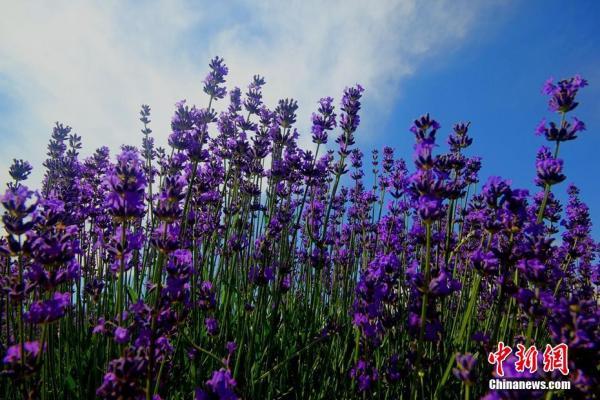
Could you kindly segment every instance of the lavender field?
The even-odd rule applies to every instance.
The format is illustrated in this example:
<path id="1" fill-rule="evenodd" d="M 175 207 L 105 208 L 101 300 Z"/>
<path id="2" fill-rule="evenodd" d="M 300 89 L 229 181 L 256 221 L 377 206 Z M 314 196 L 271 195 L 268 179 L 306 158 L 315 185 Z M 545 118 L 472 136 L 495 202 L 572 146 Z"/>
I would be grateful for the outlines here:
<path id="1" fill-rule="evenodd" d="M 600 382 L 599 244 L 592 238 L 590 213 L 576 186 L 564 183 L 570 167 L 561 158 L 573 140 L 586 141 L 585 123 L 577 118 L 579 92 L 586 90 L 587 81 L 579 76 L 540 82 L 539 118 L 545 117 L 535 131 L 540 145 L 535 161 L 536 191 L 520 189 L 506 177 L 480 175 L 483 160 L 469 149 L 484 128 L 467 122 L 437 121 L 435 115 L 418 116 L 404 134 L 414 137 L 413 159 L 403 161 L 390 146 L 374 150 L 357 147 L 355 140 L 361 134 L 361 98 L 370 88 L 354 85 L 319 101 L 311 118 L 311 150 L 298 145 L 297 102 L 291 99 L 263 104 L 264 79 L 257 74 L 245 89 L 227 88 L 228 67 L 219 56 L 211 60 L 204 84 L 205 104 L 178 103 L 174 111 L 166 149 L 156 145 L 150 105 L 141 105 L 139 146 L 124 145 L 116 154 L 101 146 L 89 157 L 80 156 L 83 140 L 68 126 L 58 122 L 52 129 L 41 188 L 27 184 L 32 167 L 28 161 L 14 160 L 1 198 L 3 234 L 0 240 L 0 398 L 7 399 L 414 399 L 595 398 Z M 491 390 L 489 380 L 503 379 L 570 382 L 570 390 Z M 549 349 L 569 348 L 563 359 Z M 555 191 L 567 191 L 568 201 L 560 201 Z M 512 354 L 502 353 L 499 343 L 512 347 Z"/>

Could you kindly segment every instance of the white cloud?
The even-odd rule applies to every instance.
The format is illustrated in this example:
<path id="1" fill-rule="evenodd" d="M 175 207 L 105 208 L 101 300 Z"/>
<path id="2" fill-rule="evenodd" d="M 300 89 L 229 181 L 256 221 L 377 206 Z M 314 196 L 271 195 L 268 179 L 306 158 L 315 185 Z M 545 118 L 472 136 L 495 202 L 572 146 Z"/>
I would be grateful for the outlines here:
<path id="1" fill-rule="evenodd" d="M 241 1 L 227 5 L 189 4 L 181 0 L 146 3 L 102 2 L 7 2 L 0 7 L 0 95 L 18 101 L 18 110 L 0 116 L 10 133 L 0 131 L 0 182 L 6 182 L 6 171 L 13 157 L 30 159 L 36 168 L 35 181 L 41 179 L 41 165 L 52 124 L 57 120 L 69 124 L 83 137 L 85 154 L 106 143 L 114 150 L 122 143 L 138 144 L 140 140 L 138 116 L 139 104 L 149 103 L 153 110 L 153 127 L 159 143 L 165 143 L 174 102 L 182 98 L 201 105 L 206 101 L 201 91 L 201 83 L 210 56 L 218 54 L 225 58 L 231 72 L 229 83 L 244 87 L 255 72 L 267 77 L 266 100 L 272 104 L 280 97 L 294 97 L 300 102 L 300 127 L 307 127 L 308 118 L 319 98 L 328 94 L 338 99 L 343 87 L 359 82 L 367 88 L 365 105 L 368 115 L 382 115 L 398 95 L 402 79 L 414 73 L 419 64 L 460 41 L 468 33 L 479 10 L 456 1 L 424 2 L 410 1 L 326 1 L 265 2 Z"/>

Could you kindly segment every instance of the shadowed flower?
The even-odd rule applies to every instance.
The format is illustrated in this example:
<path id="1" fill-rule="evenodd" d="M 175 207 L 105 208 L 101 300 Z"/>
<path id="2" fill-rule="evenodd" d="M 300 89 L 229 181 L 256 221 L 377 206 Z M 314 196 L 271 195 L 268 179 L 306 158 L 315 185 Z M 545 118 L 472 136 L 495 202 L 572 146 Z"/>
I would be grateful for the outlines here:
<path id="1" fill-rule="evenodd" d="M 125 328 L 118 326 L 115 330 L 114 335 L 114 339 L 116 343 L 123 344 L 127 343 L 129 340 L 129 331 Z"/>
<path id="2" fill-rule="evenodd" d="M 290 99 L 280 99 L 278 105 L 275 110 L 276 120 L 279 126 L 284 129 L 288 128 L 296 122 L 296 112 L 298 108 L 297 101 Z"/>
<path id="3" fill-rule="evenodd" d="M 2 373 L 12 376 L 17 376 L 23 374 L 28 374 L 34 372 L 36 368 L 36 362 L 40 352 L 40 343 L 37 341 L 28 341 L 22 344 L 25 352 L 25 359 L 22 361 L 21 344 L 19 343 L 9 347 L 3 360 L 5 369 Z"/>
<path id="4" fill-rule="evenodd" d="M 220 370 L 214 371 L 211 378 L 206 383 L 206 390 L 196 389 L 195 394 L 195 400 L 237 400 L 238 398 L 234 391 L 237 384 L 233 378 L 229 370 L 222 368 Z"/>
<path id="5" fill-rule="evenodd" d="M 378 370 L 366 361 L 361 359 L 357 362 L 356 366 L 351 369 L 350 373 L 350 377 L 357 382 L 359 391 L 364 392 L 369 391 L 373 385 L 378 381 L 379 377 Z"/>
<path id="6" fill-rule="evenodd" d="M 470 385 L 474 383 L 475 379 L 475 372 L 476 360 L 471 353 L 467 353 L 463 354 L 456 354 L 456 361 L 457 367 L 452 369 L 454 376 L 466 383 Z"/>
<path id="7" fill-rule="evenodd" d="M 546 126 L 546 119 L 544 118 L 537 127 L 535 131 L 537 135 L 544 135 L 548 141 L 563 142 L 576 139 L 578 132 L 586 130 L 585 123 L 574 116 L 572 123 L 565 121 L 559 126 L 554 122 L 550 122 L 548 126 Z"/>
<path id="8" fill-rule="evenodd" d="M 33 168 L 29 162 L 21 160 L 14 159 L 12 164 L 9 169 L 9 174 L 13 179 L 15 181 L 14 184 L 17 185 L 21 182 L 26 180 L 29 176 Z"/>
<path id="9" fill-rule="evenodd" d="M 218 322 L 215 318 L 210 317 L 206 317 L 204 323 L 205 321 L 205 325 L 207 332 L 210 336 L 214 336 L 218 334 L 219 331 Z"/>
<path id="10" fill-rule="evenodd" d="M 71 294 L 67 292 L 63 293 L 54 293 L 52 300 L 40 301 L 36 302 L 31 305 L 28 312 L 24 314 L 25 321 L 36 324 L 44 323 L 48 323 L 60 318 L 64 315 L 66 310 L 71 304 Z"/>

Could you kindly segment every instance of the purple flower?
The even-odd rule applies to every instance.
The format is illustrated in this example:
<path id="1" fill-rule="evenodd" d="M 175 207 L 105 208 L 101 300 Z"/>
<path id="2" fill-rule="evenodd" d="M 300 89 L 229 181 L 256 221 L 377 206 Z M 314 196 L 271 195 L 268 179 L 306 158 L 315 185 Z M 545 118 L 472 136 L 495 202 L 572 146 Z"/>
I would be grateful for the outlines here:
<path id="1" fill-rule="evenodd" d="M 418 141 L 415 146 L 414 159 L 415 157 L 415 165 L 421 170 L 431 170 L 434 166 L 434 161 L 432 156 L 432 152 L 434 145 L 433 143 L 426 141 Z"/>
<path id="2" fill-rule="evenodd" d="M 165 180 L 163 187 L 158 197 L 157 205 L 154 209 L 154 214 L 159 221 L 164 221 L 168 223 L 171 223 L 180 218 L 182 211 L 181 202 L 185 197 L 184 191 L 185 181 L 182 176 L 168 176 Z"/>
<path id="3" fill-rule="evenodd" d="M 367 361 L 360 359 L 355 366 L 351 369 L 350 373 L 350 377 L 358 382 L 358 390 L 361 392 L 365 392 L 370 390 L 373 385 L 378 381 L 379 377 L 378 370 L 374 367 Z"/>
<path id="4" fill-rule="evenodd" d="M 537 177 L 542 184 L 547 185 L 553 185 L 561 182 L 565 180 L 566 176 L 562 174 L 563 164 L 562 160 L 552 156 L 547 148 L 542 147 L 538 153 L 536 163 Z"/>
<path id="5" fill-rule="evenodd" d="M 71 304 L 71 295 L 68 291 L 64 293 L 54 293 L 52 300 L 38 301 L 31 305 L 28 312 L 24 314 L 25 321 L 36 324 L 48 323 L 60 318 L 64 315 L 66 310 Z"/>
<path id="6" fill-rule="evenodd" d="M 200 292 L 198 296 L 198 305 L 200 309 L 205 311 L 209 310 L 213 310 L 215 308 L 216 304 L 215 292 L 213 284 L 209 281 L 205 281 L 200 284 Z"/>
<path id="7" fill-rule="evenodd" d="M 386 380 L 393 383 L 399 381 L 404 375 L 401 370 L 400 359 L 397 354 L 392 354 L 389 359 L 387 364 L 386 373 Z"/>
<path id="8" fill-rule="evenodd" d="M 524 259 L 519 261 L 517 265 L 517 269 L 525 276 L 530 280 L 536 282 L 541 282 L 547 280 L 546 273 L 548 269 L 545 264 L 537 259 L 530 259 L 528 260 Z"/>
<path id="9" fill-rule="evenodd" d="M 452 369 L 453 374 L 459 379 L 468 384 L 473 384 L 475 380 L 475 372 L 476 360 L 471 353 L 466 353 L 464 354 L 457 354 L 456 359 L 457 367 Z"/>
<path id="10" fill-rule="evenodd" d="M 100 318 L 99 317 L 98 322 L 94 327 L 92 331 L 93 334 L 102 334 L 106 333 L 106 328 L 105 324 L 106 322 L 104 318 Z"/>
<path id="11" fill-rule="evenodd" d="M 140 355 L 134 353 L 128 349 L 126 349 L 123 356 L 109 362 L 108 369 L 104 376 L 101 384 L 96 391 L 96 395 L 103 399 L 134 399 L 145 398 L 144 383 L 145 385 L 145 376 L 148 366 L 148 362 L 146 358 Z"/>
<path id="12" fill-rule="evenodd" d="M 17 364 L 21 362 L 21 345 L 20 343 L 9 347 L 3 361 L 5 365 Z M 23 344 L 25 352 L 25 356 L 27 363 L 31 364 L 35 359 L 38 355 L 40 351 L 40 344 L 37 340 L 32 342 L 28 341 Z"/>
<path id="13" fill-rule="evenodd" d="M 125 328 L 118 326 L 115 330 L 114 334 L 114 338 L 115 342 L 120 344 L 124 344 L 128 342 L 130 337 L 129 335 L 129 331 Z"/>
<path id="14" fill-rule="evenodd" d="M 146 183 L 146 179 L 143 170 L 143 164 L 139 157 L 138 152 L 127 150 L 119 154 L 117 163 L 107 176 L 106 183 L 109 189 L 105 202 L 107 209 L 114 218 L 119 222 L 143 217 L 145 211 L 144 200 L 144 195 Z"/>
<path id="15" fill-rule="evenodd" d="M 285 274 L 281 280 L 281 283 L 279 287 L 280 291 L 284 293 L 288 291 L 291 288 L 292 282 L 291 274 Z"/>
<path id="16" fill-rule="evenodd" d="M 426 114 L 415 120 L 413 124 L 410 128 L 410 131 L 414 133 L 417 140 L 417 142 L 426 141 L 431 143 L 435 142 L 435 136 L 438 129 L 440 128 L 440 124 L 435 120 L 431 118 L 429 114 Z"/>
<path id="17" fill-rule="evenodd" d="M 236 400 L 239 398 L 235 393 L 236 382 L 233 378 L 230 371 L 223 368 L 213 372 L 212 377 L 206 383 L 206 391 L 198 388 L 195 392 L 195 400 L 208 400 L 212 399 L 219 400 Z"/>
<path id="18" fill-rule="evenodd" d="M 475 269 L 486 275 L 490 275 L 492 276 L 496 275 L 499 267 L 499 262 L 498 260 L 491 251 L 485 251 L 478 249 L 470 255 L 470 259 Z"/>
<path id="19" fill-rule="evenodd" d="M 579 89 L 580 89 L 588 85 L 587 81 L 576 74 L 575 76 L 570 78 L 561 80 L 555 84 L 552 78 L 547 80 L 542 89 L 543 93 L 550 96 L 549 105 L 550 110 L 565 113 L 570 111 L 577 107 L 578 103 L 574 101 Z"/>
<path id="20" fill-rule="evenodd" d="M 32 218 L 32 215 L 38 205 L 36 200 L 34 200 L 34 192 L 30 191 L 25 185 L 20 185 L 15 188 L 9 188 L 4 195 L 0 196 L 0 202 L 7 212 L 2 217 L 2 221 L 7 232 L 13 235 L 22 235 L 31 229 L 35 222 Z M 20 250 L 19 242 L 15 240 L 11 247 L 16 252 Z"/>
<path id="21" fill-rule="evenodd" d="M 484 185 L 482 189 L 482 194 L 488 205 L 493 208 L 497 208 L 499 200 L 510 193 L 510 186 L 511 182 L 496 176 L 491 176 L 488 180 Z"/>
<path id="22" fill-rule="evenodd" d="M 295 100 L 286 98 L 279 100 L 278 105 L 275 110 L 276 120 L 279 126 L 283 129 L 287 129 L 296 122 L 296 112 L 298 108 L 298 104 Z"/>
<path id="23" fill-rule="evenodd" d="M 32 254 L 35 260 L 50 270 L 59 265 L 74 261 L 73 267 L 78 267 L 74 259 L 75 255 L 79 252 L 77 239 L 78 235 L 78 228 L 72 224 L 66 227 L 62 226 L 57 226 L 53 229 L 49 229 L 41 235 L 36 236 L 31 243 Z M 44 203 L 44 208 L 48 205 Z M 75 273 L 78 271 L 71 271 Z"/>
<path id="24" fill-rule="evenodd" d="M 217 56 L 211 60 L 209 65 L 210 71 L 204 80 L 204 92 L 210 96 L 215 99 L 222 99 L 226 94 L 226 88 L 220 85 L 226 82 L 224 78 L 228 73 L 228 68 L 224 63 L 224 59 Z"/>
<path id="25" fill-rule="evenodd" d="M 433 221 L 443 217 L 444 213 L 443 205 L 441 199 L 431 195 L 424 195 L 419 198 L 417 206 L 419 216 L 425 221 Z"/>
<path id="26" fill-rule="evenodd" d="M 273 268 L 269 267 L 251 267 L 248 273 L 248 277 L 249 281 L 259 286 L 263 286 L 267 284 L 274 279 L 274 273 Z"/>
<path id="27" fill-rule="evenodd" d="M 219 331 L 218 322 L 215 318 L 211 317 L 207 317 L 204 322 L 207 331 L 210 336 L 214 336 L 218 334 Z"/>
<path id="28" fill-rule="evenodd" d="M 576 139 L 578 133 L 586 129 L 584 122 L 575 117 L 574 116 L 572 124 L 565 120 L 560 126 L 554 122 L 550 122 L 548 127 L 546 124 L 546 119 L 544 118 L 537 127 L 535 131 L 537 135 L 544 135 L 548 141 L 563 142 Z"/>
<path id="29" fill-rule="evenodd" d="M 329 97 L 326 97 L 319 100 L 319 105 L 318 114 L 312 113 L 312 139 L 314 143 L 321 144 L 327 143 L 328 136 L 327 132 L 333 129 L 336 125 L 336 114 L 334 113 L 333 98 Z"/>
<path id="30" fill-rule="evenodd" d="M 338 137 L 336 141 L 340 147 L 339 154 L 346 156 L 350 154 L 350 147 L 355 143 L 354 134 L 360 123 L 360 117 L 358 113 L 361 107 L 361 103 L 360 100 L 365 89 L 360 85 L 355 85 L 357 86 L 346 88 L 344 91 L 341 102 L 341 108 L 342 112 L 340 118 L 339 124 L 343 132 Z"/>
<path id="31" fill-rule="evenodd" d="M 261 108 L 262 104 L 262 88 L 266 83 L 264 78 L 258 75 L 254 75 L 253 79 L 248 87 L 248 91 L 246 93 L 246 98 L 244 101 L 244 107 L 249 114 L 258 114 Z"/>
<path id="32" fill-rule="evenodd" d="M 230 104 L 228 108 L 228 112 L 232 114 L 235 114 L 241 111 L 241 91 L 239 87 L 235 87 L 234 89 L 230 90 L 229 97 L 230 95 Z"/>
<path id="33" fill-rule="evenodd" d="M 22 344 L 18 343 L 9 347 L 3 360 L 4 367 L 2 373 L 4 375 L 14 379 L 22 378 L 35 372 L 39 365 L 37 362 L 41 351 L 39 341 L 27 341 Z M 25 354 L 22 361 L 22 347 Z"/>
<path id="34" fill-rule="evenodd" d="M 468 136 L 468 130 L 470 125 L 470 121 L 466 123 L 459 123 L 455 124 L 453 130 L 453 134 L 449 135 L 448 143 L 452 152 L 457 152 L 468 147 L 473 143 L 473 139 Z"/>
<path id="35" fill-rule="evenodd" d="M 227 342 L 226 347 L 227 350 L 229 355 L 231 355 L 235 352 L 237 348 L 237 344 L 235 342 L 231 341 L 229 342 Z"/>
<path id="36" fill-rule="evenodd" d="M 16 184 L 27 179 L 31 172 L 33 168 L 29 162 L 21 160 L 14 159 L 9 169 L 9 175 L 12 177 Z"/>
<path id="37" fill-rule="evenodd" d="M 430 293 L 434 296 L 440 297 L 444 297 L 449 295 L 453 292 L 459 290 L 461 286 L 460 281 L 451 278 L 451 275 L 447 273 L 445 269 L 441 269 L 438 275 L 432 279 L 429 284 L 429 289 Z"/>

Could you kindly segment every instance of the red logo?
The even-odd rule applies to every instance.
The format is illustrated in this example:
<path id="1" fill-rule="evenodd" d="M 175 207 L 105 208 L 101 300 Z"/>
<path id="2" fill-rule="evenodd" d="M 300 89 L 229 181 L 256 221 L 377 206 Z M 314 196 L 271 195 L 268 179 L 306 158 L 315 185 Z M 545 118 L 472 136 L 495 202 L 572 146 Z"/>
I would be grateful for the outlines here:
<path id="1" fill-rule="evenodd" d="M 553 346 L 547 343 L 543 355 L 543 371 L 546 372 L 560 371 L 563 375 L 569 375 L 568 360 L 568 346 L 564 343 Z M 527 370 L 531 373 L 535 373 L 538 369 L 538 350 L 534 344 L 528 348 L 521 344 L 517 344 L 517 350 L 515 353 L 517 360 L 514 365 L 516 371 L 521 373 Z M 500 341 L 496 352 L 489 353 L 488 358 L 488 362 L 495 366 L 495 373 L 500 377 L 504 376 L 503 362 L 507 359 L 512 352 L 512 347 L 506 346 Z"/>
<path id="2" fill-rule="evenodd" d="M 543 369 L 546 372 L 551 372 L 556 370 L 560 371 L 564 375 L 569 375 L 568 360 L 568 346 L 563 343 L 553 347 L 548 343 L 543 354 L 543 358 L 544 362 Z"/>
<path id="3" fill-rule="evenodd" d="M 538 362 L 537 358 L 538 354 L 538 351 L 535 345 L 530 346 L 527 350 L 522 344 L 517 344 L 518 351 L 515 354 L 518 359 L 515 363 L 515 368 L 517 372 L 522 372 L 526 369 L 531 373 L 535 373 L 538 368 Z"/>
<path id="4" fill-rule="evenodd" d="M 503 363 L 506 358 L 511 354 L 512 350 L 510 346 L 505 346 L 503 342 L 499 342 L 497 351 L 488 355 L 488 362 L 491 364 L 495 364 L 496 368 L 495 370 L 497 375 L 501 377 L 504 376 Z"/>

